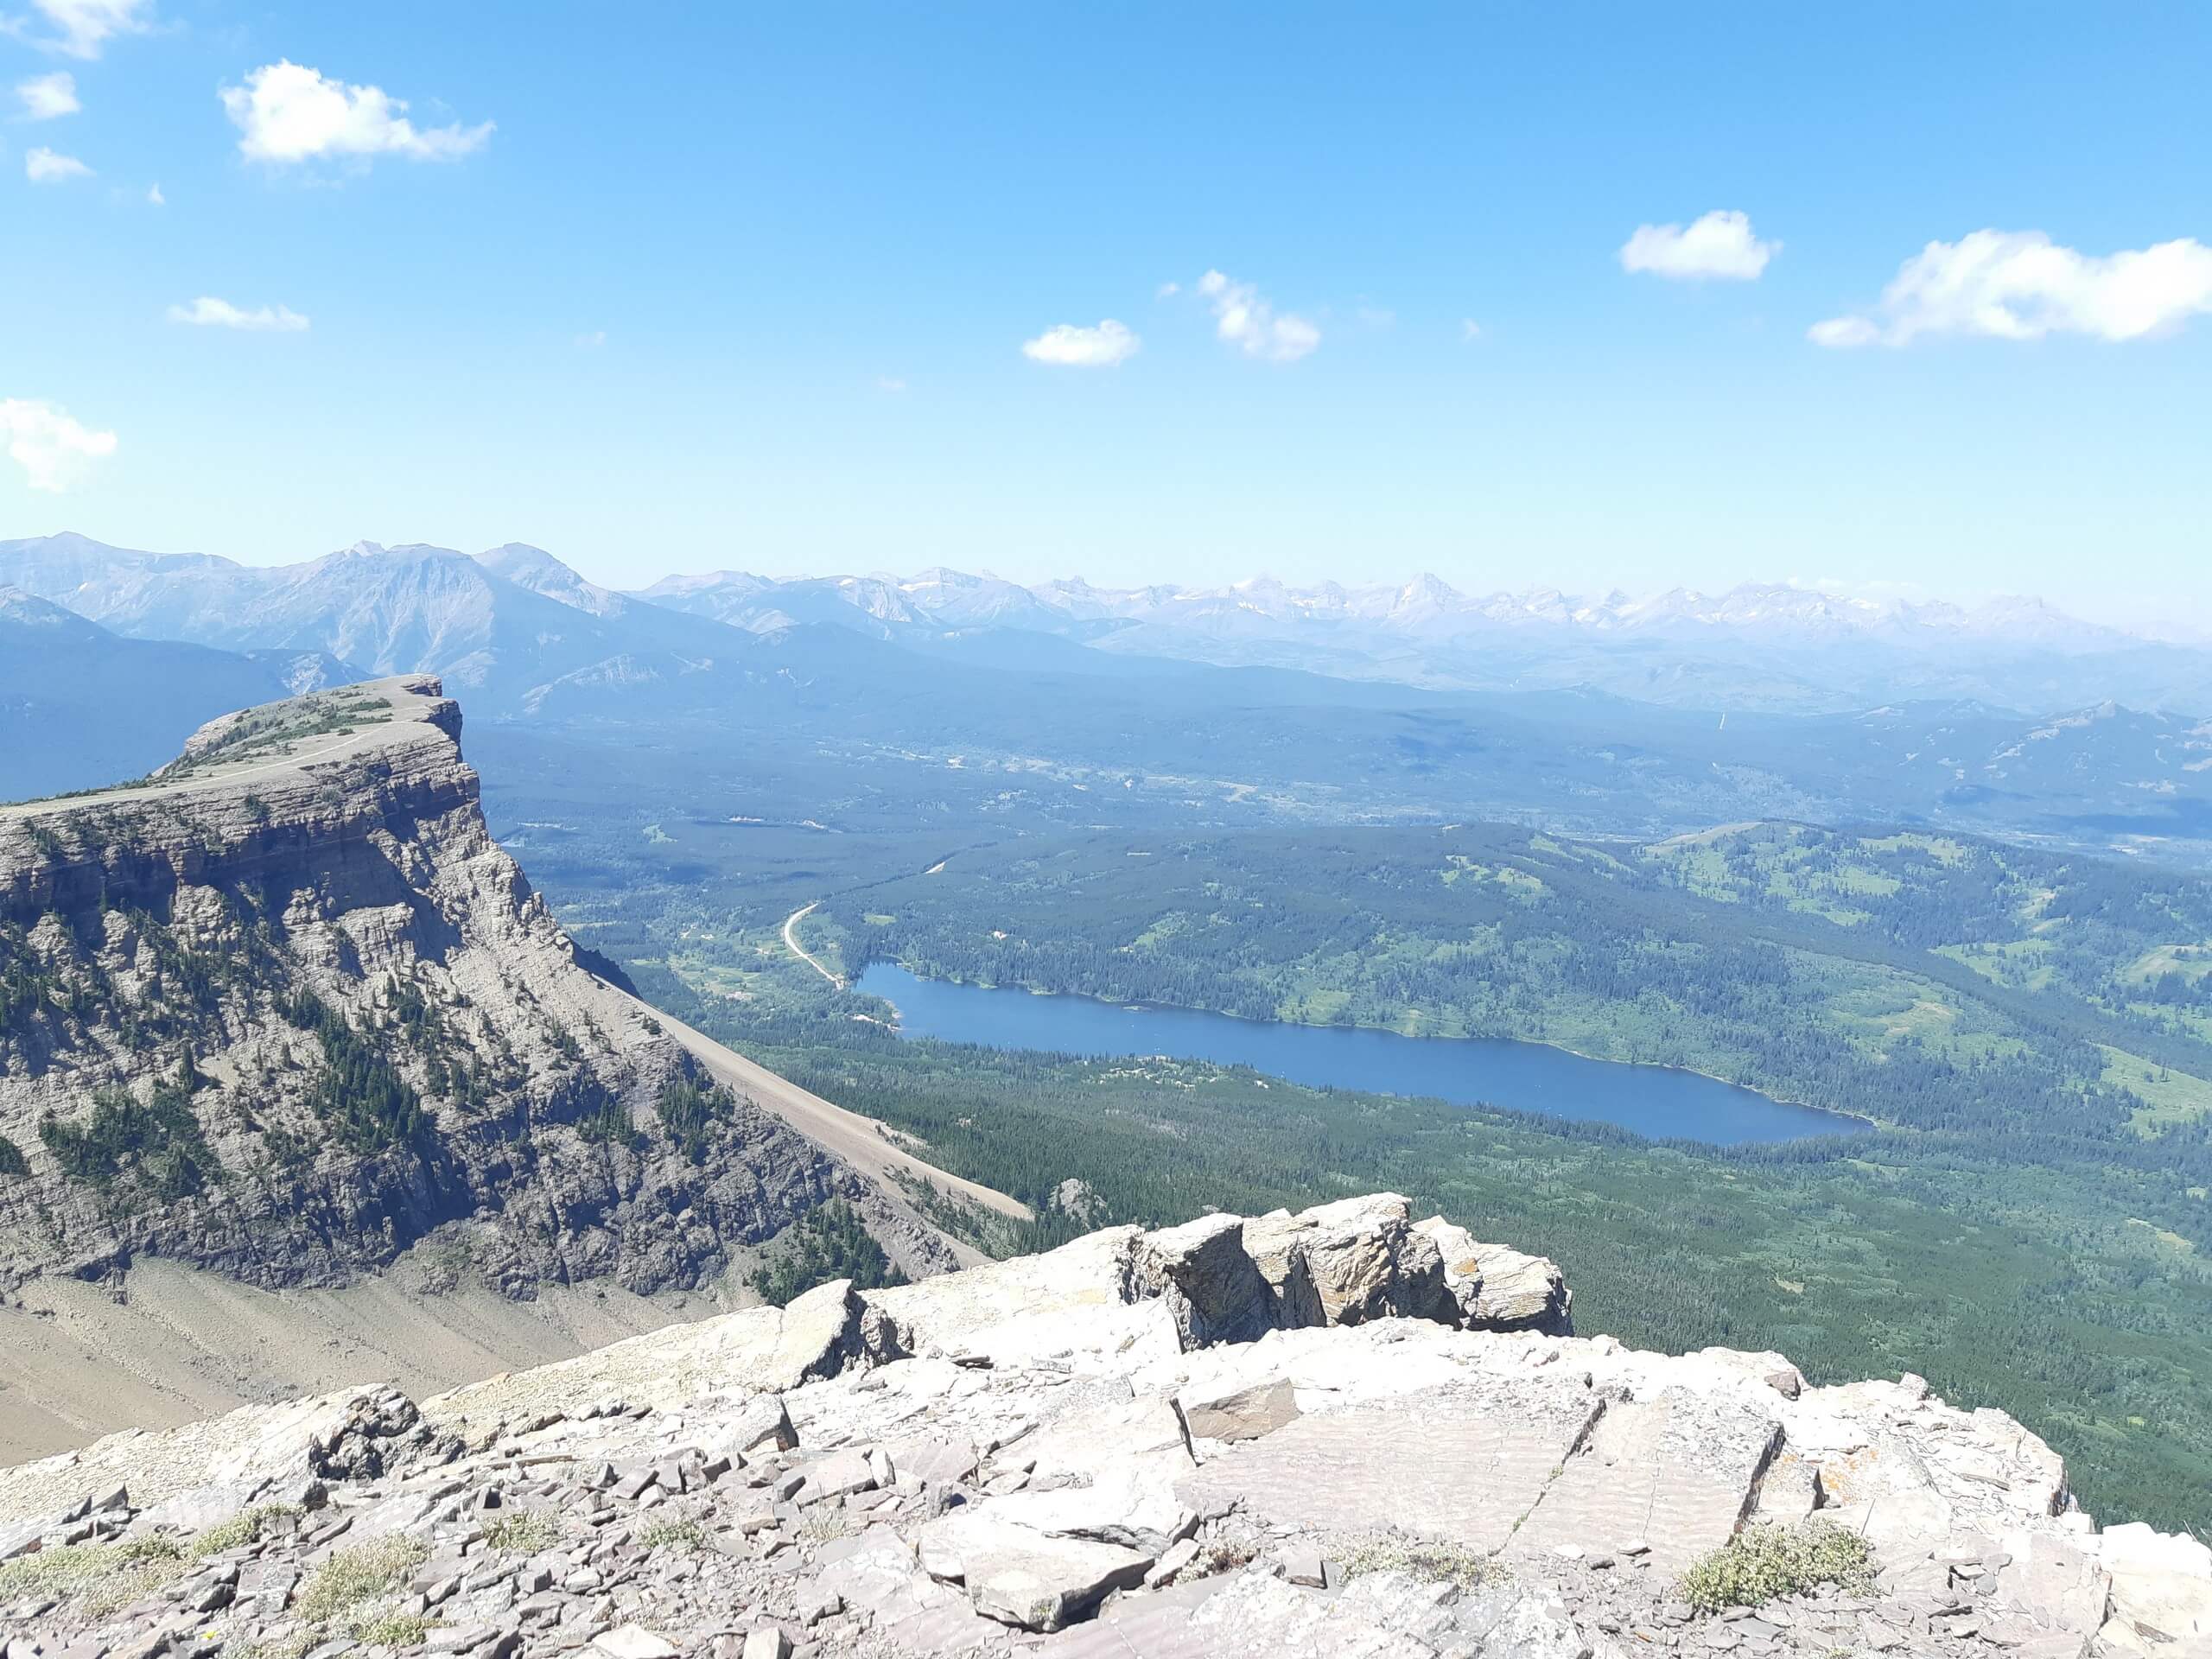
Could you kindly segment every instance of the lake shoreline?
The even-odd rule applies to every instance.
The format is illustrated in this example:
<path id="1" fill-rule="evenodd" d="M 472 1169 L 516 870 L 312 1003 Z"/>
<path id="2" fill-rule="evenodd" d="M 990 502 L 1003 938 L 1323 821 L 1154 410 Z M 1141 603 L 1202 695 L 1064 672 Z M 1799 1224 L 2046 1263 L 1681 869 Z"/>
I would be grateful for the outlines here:
<path id="1" fill-rule="evenodd" d="M 1410 1090 L 1306 1079 L 1255 1060 L 1225 1061 L 1216 1056 L 1157 1051 L 1158 1058 L 1242 1065 L 1303 1087 L 1351 1088 L 1402 1097 L 1433 1097 L 1453 1105 L 1605 1123 L 1653 1140 L 1687 1139 L 1711 1145 L 1778 1145 L 1797 1141 L 1873 1134 L 1883 1125 L 1865 1115 L 1778 1096 L 1699 1068 L 1675 1063 L 1621 1059 L 1586 1052 L 1559 1041 L 1522 1037 L 1417 1035 L 1373 1024 L 1332 1025 L 1252 1016 L 1173 1004 L 1113 1001 L 1079 992 L 1043 990 L 1030 986 L 991 984 L 954 977 L 921 975 L 901 963 L 869 963 L 853 986 L 889 1004 L 896 1017 L 893 1028 L 903 1041 L 921 1038 L 999 1049 L 1052 1049 L 1102 1058 L 1136 1058 L 1135 1053 L 1084 1049 L 1081 1043 L 1008 1041 L 907 1028 L 906 1012 L 894 996 L 861 983 L 877 969 L 890 969 L 919 986 L 936 986 L 987 995 L 1019 995 L 1043 1001 L 1060 1001 L 1101 1012 L 1225 1021 L 1258 1032 L 1308 1034 L 1338 1033 L 1420 1045 L 1468 1045 L 1497 1052 L 1541 1050 L 1588 1065 L 1698 1081 L 1784 1111 L 1834 1122 L 1839 1126 L 1825 1134 L 1815 1127 L 1802 1134 L 1745 1135 L 1732 1139 L 1651 1129 L 1609 1115 L 1560 1111 L 1553 1107 L 1487 1098 L 1469 1100 L 1434 1088 Z"/>

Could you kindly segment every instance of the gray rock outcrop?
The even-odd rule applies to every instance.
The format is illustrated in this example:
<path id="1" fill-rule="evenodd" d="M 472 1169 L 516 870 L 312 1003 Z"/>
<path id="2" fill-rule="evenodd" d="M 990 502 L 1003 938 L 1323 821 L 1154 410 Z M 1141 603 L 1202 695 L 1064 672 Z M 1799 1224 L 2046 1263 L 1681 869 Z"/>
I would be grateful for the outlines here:
<path id="1" fill-rule="evenodd" d="M 1476 1242 L 1465 1230 L 1437 1217 L 1413 1224 L 1407 1198 L 1385 1192 L 1248 1219 L 1215 1214 L 1145 1236 L 1134 1268 L 1140 1282 L 1165 1296 L 1184 1335 L 1198 1342 L 1252 1340 L 1269 1330 L 1358 1324 L 1387 1316 L 1431 1319 L 1466 1328 L 1571 1333 L 1570 1297 L 1561 1272 L 1550 1262 Z"/>
<path id="2" fill-rule="evenodd" d="M 134 1259 L 162 1256 L 262 1287 L 340 1286 L 429 1238 L 461 1270 L 516 1298 L 545 1284 L 609 1280 L 638 1293 L 699 1287 L 826 1198 L 850 1198 L 896 1262 L 917 1276 L 973 1259 L 921 1218 L 898 1188 L 818 1145 L 751 1097 L 720 1086 L 665 1023 L 579 967 L 574 945 L 486 826 L 459 745 L 460 710 L 433 679 L 401 677 L 320 693 L 214 721 L 152 779 L 91 796 L 0 808 L 0 1291 L 42 1272 L 121 1284 Z"/>
<path id="3" fill-rule="evenodd" d="M 1107 1230 L 1054 1251 L 879 1292 L 826 1285 L 785 1310 L 753 1309 L 634 1338 L 598 1353 L 413 1403 L 373 1389 L 230 1416 L 0 1471 L 0 1610 L 16 1655 L 327 1651 L 673 1656 L 1043 1655 L 1048 1659 L 1618 1658 L 1641 1653 L 2202 1658 L 2212 1647 L 2212 1550 L 2135 1524 L 2102 1531 L 2073 1503 L 2060 1459 L 2001 1413 L 1955 1409 L 1914 1378 L 1816 1389 L 1776 1354 L 1636 1352 L 1611 1339 L 1472 1326 L 1459 1298 L 1436 1302 L 1402 1203 L 1387 1196 L 1232 1225 Z M 1266 1256 L 1285 1236 L 1320 1241 L 1322 1318 L 1227 1340 L 1206 1325 L 1254 1295 L 1224 1243 L 1249 1230 Z M 1692 1571 L 1756 1523 L 1859 1541 L 1864 1566 L 1715 1599 Z"/>

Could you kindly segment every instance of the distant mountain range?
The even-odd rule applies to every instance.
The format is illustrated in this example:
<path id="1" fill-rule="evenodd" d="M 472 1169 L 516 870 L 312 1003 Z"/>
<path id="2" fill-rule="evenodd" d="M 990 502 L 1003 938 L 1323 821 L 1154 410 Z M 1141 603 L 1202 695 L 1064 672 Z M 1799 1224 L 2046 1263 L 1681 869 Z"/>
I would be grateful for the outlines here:
<path id="1" fill-rule="evenodd" d="M 1427 575 L 1402 585 L 1294 587 L 1265 578 L 1222 588 L 1160 586 L 1111 589 L 1071 579 L 1029 586 L 938 567 L 908 577 L 874 575 L 779 580 L 738 571 L 670 576 L 634 594 L 594 584 L 543 550 L 514 543 L 473 556 L 429 545 L 359 546 L 296 565 L 253 568 L 210 556 L 132 552 L 68 534 L 0 543 L 0 580 L 128 635 L 213 645 L 321 651 L 376 672 L 433 671 L 496 705 L 553 694 L 578 679 L 601 686 L 657 684 L 723 668 L 745 651 L 718 623 L 758 637 L 823 624 L 912 649 L 1007 664 L 1116 673 L 1115 658 L 1280 668 L 1431 689 L 1501 692 L 1588 690 L 1668 706 L 1742 711 L 1843 713 L 1905 700 L 1967 701 L 2034 716 L 2113 702 L 2164 711 L 2212 709 L 2212 645 L 2152 639 L 2069 617 L 2034 599 L 2004 599 L 1977 607 L 1858 598 L 1780 584 L 1748 584 L 1712 596 L 1681 588 L 1655 595 L 1576 598 L 1548 588 L 1468 595 Z"/>
<path id="2" fill-rule="evenodd" d="M 792 819 L 820 817 L 830 798 L 906 823 L 925 800 L 957 823 L 1017 811 L 1050 826 L 1223 821 L 1222 806 L 1307 819 L 1480 816 L 1640 836 L 1745 817 L 1927 823 L 2086 845 L 2212 855 L 2212 652 L 2090 627 L 2027 601 L 1979 609 L 1869 603 L 1784 587 L 1582 604 L 1548 593 L 1472 601 L 1430 579 L 1400 588 L 1096 589 L 1072 581 L 1032 588 L 958 572 L 785 581 L 733 573 L 668 579 L 638 594 L 594 585 L 544 550 L 513 543 L 480 553 L 368 543 L 286 568 L 120 550 L 67 535 L 0 544 L 0 581 L 17 589 L 0 622 L 0 696 L 26 738 L 0 757 L 0 797 L 78 786 L 143 769 L 211 714 L 334 678 L 432 671 L 467 702 L 499 792 L 518 742 L 590 747 L 592 760 L 537 757 L 545 779 L 640 766 L 638 798 L 683 798 L 711 767 L 746 801 L 805 785 Z"/>
<path id="3" fill-rule="evenodd" d="M 1838 712 L 1904 698 L 1969 699 L 2026 713 L 2047 713 L 2113 698 L 2152 708 L 2212 707 L 2212 647 L 2143 638 L 2067 616 L 2036 599 L 2000 599 L 1980 607 L 1861 599 L 1778 584 L 1746 584 L 1714 596 L 1680 588 L 1654 595 L 1574 598 L 1547 587 L 1471 596 L 1428 575 L 1402 585 L 1293 587 L 1265 577 L 1229 587 L 1100 588 L 1076 578 L 1029 587 L 939 568 L 912 576 L 842 576 L 779 582 L 741 572 L 667 578 L 642 593 L 654 601 L 757 631 L 772 631 L 804 620 L 834 620 L 893 639 L 917 631 L 989 628 L 1054 634 L 1106 652 L 1235 665 L 1260 664 L 1433 687 L 1484 690 L 1591 689 L 1677 707 Z"/>

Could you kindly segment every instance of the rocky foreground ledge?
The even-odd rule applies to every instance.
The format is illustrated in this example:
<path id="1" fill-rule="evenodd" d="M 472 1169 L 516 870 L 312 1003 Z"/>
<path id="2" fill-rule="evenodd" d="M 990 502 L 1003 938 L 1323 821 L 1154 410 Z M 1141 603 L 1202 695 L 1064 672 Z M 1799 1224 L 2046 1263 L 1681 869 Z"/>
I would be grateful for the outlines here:
<path id="1" fill-rule="evenodd" d="M 2135 1525 L 2100 1531 L 2070 1499 L 2061 1459 L 2008 1416 L 1948 1408 L 1916 1378 L 1815 1389 L 1778 1354 L 1655 1355 L 1569 1334 L 1566 1287 L 1551 1264 L 1489 1246 L 1386 1195 L 1247 1220 L 1219 1215 L 1159 1232 L 1112 1228 L 1054 1251 L 879 1292 L 829 1284 L 791 1303 L 673 1328 L 420 1402 L 372 1387 L 139 1435 L 0 1472 L 0 1606 L 9 1659 L 32 1655 L 583 1654 L 588 1659 L 874 1655 L 1529 1656 L 1580 1659 L 1637 1654 L 2212 1655 L 2212 1550 Z M 1796 1539 L 1838 1568 L 1821 1578 L 1765 1573 Z"/>

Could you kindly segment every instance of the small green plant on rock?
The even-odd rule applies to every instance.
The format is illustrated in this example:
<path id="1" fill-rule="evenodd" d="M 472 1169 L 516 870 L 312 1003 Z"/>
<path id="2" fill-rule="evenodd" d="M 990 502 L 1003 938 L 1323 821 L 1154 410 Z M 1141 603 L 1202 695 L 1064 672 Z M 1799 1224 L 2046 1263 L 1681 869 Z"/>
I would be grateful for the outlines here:
<path id="1" fill-rule="evenodd" d="M 305 1621 L 320 1624 L 359 1608 L 360 1605 L 395 1590 L 428 1556 L 427 1546 L 416 1539 L 401 1536 L 383 1538 L 334 1553 L 306 1583 L 295 1604 L 294 1611 Z"/>
<path id="2" fill-rule="evenodd" d="M 804 1511 L 798 1529 L 804 1540 L 816 1544 L 828 1543 L 851 1535 L 857 1529 L 851 1511 L 828 1504 L 819 1504 Z"/>
<path id="3" fill-rule="evenodd" d="M 174 1541 L 162 1537 L 116 1543 L 88 1544 L 48 1548 L 0 1566 L 0 1602 L 82 1596 L 82 1611 L 90 1618 L 99 1618 L 153 1592 L 178 1574 L 184 1566 L 183 1554 Z"/>
<path id="4" fill-rule="evenodd" d="M 292 1631 L 281 1637 L 267 1637 L 235 1648 L 226 1646 L 224 1650 L 227 1659 L 302 1659 L 305 1654 L 321 1643 L 322 1638 L 320 1630 L 308 1627 Z"/>
<path id="5" fill-rule="evenodd" d="M 355 1624 L 352 1628 L 353 1637 L 362 1643 L 399 1650 L 420 1646 L 424 1642 L 429 1628 L 429 1621 L 418 1614 L 391 1612 Z"/>
<path id="6" fill-rule="evenodd" d="M 702 1523 L 696 1518 L 670 1516 L 650 1521 L 638 1534 L 638 1543 L 648 1549 L 671 1548 L 693 1552 L 703 1549 L 707 1544 L 707 1532 Z"/>
<path id="7" fill-rule="evenodd" d="M 1873 1575 L 1871 1550 L 1863 1537 L 1828 1521 L 1816 1519 L 1791 1526 L 1768 1522 L 1750 1526 L 1722 1547 L 1700 1558 L 1684 1575 L 1680 1586 L 1682 1598 L 1700 1612 L 1712 1613 L 1731 1607 L 1758 1607 L 1782 1598 L 1831 1585 L 1850 1591 L 1866 1586 Z"/>
<path id="8" fill-rule="evenodd" d="M 546 1510 L 527 1510 L 505 1515 L 486 1525 L 484 1541 L 488 1548 L 503 1553 L 530 1554 L 547 1550 L 560 1540 L 560 1528 L 555 1517 Z"/>
<path id="9" fill-rule="evenodd" d="M 283 1503 L 257 1505 L 197 1535 L 192 1541 L 188 1552 L 194 1559 L 204 1559 L 255 1543 L 286 1523 L 296 1521 L 302 1512 L 297 1506 Z"/>
<path id="10" fill-rule="evenodd" d="M 1376 1534 L 1334 1554 L 1346 1579 L 1382 1572 L 1402 1572 L 1425 1581 L 1450 1583 L 1465 1589 L 1476 1588 L 1497 1575 L 1500 1570 L 1481 1554 L 1452 1543 L 1410 1537 L 1393 1533 Z"/>

